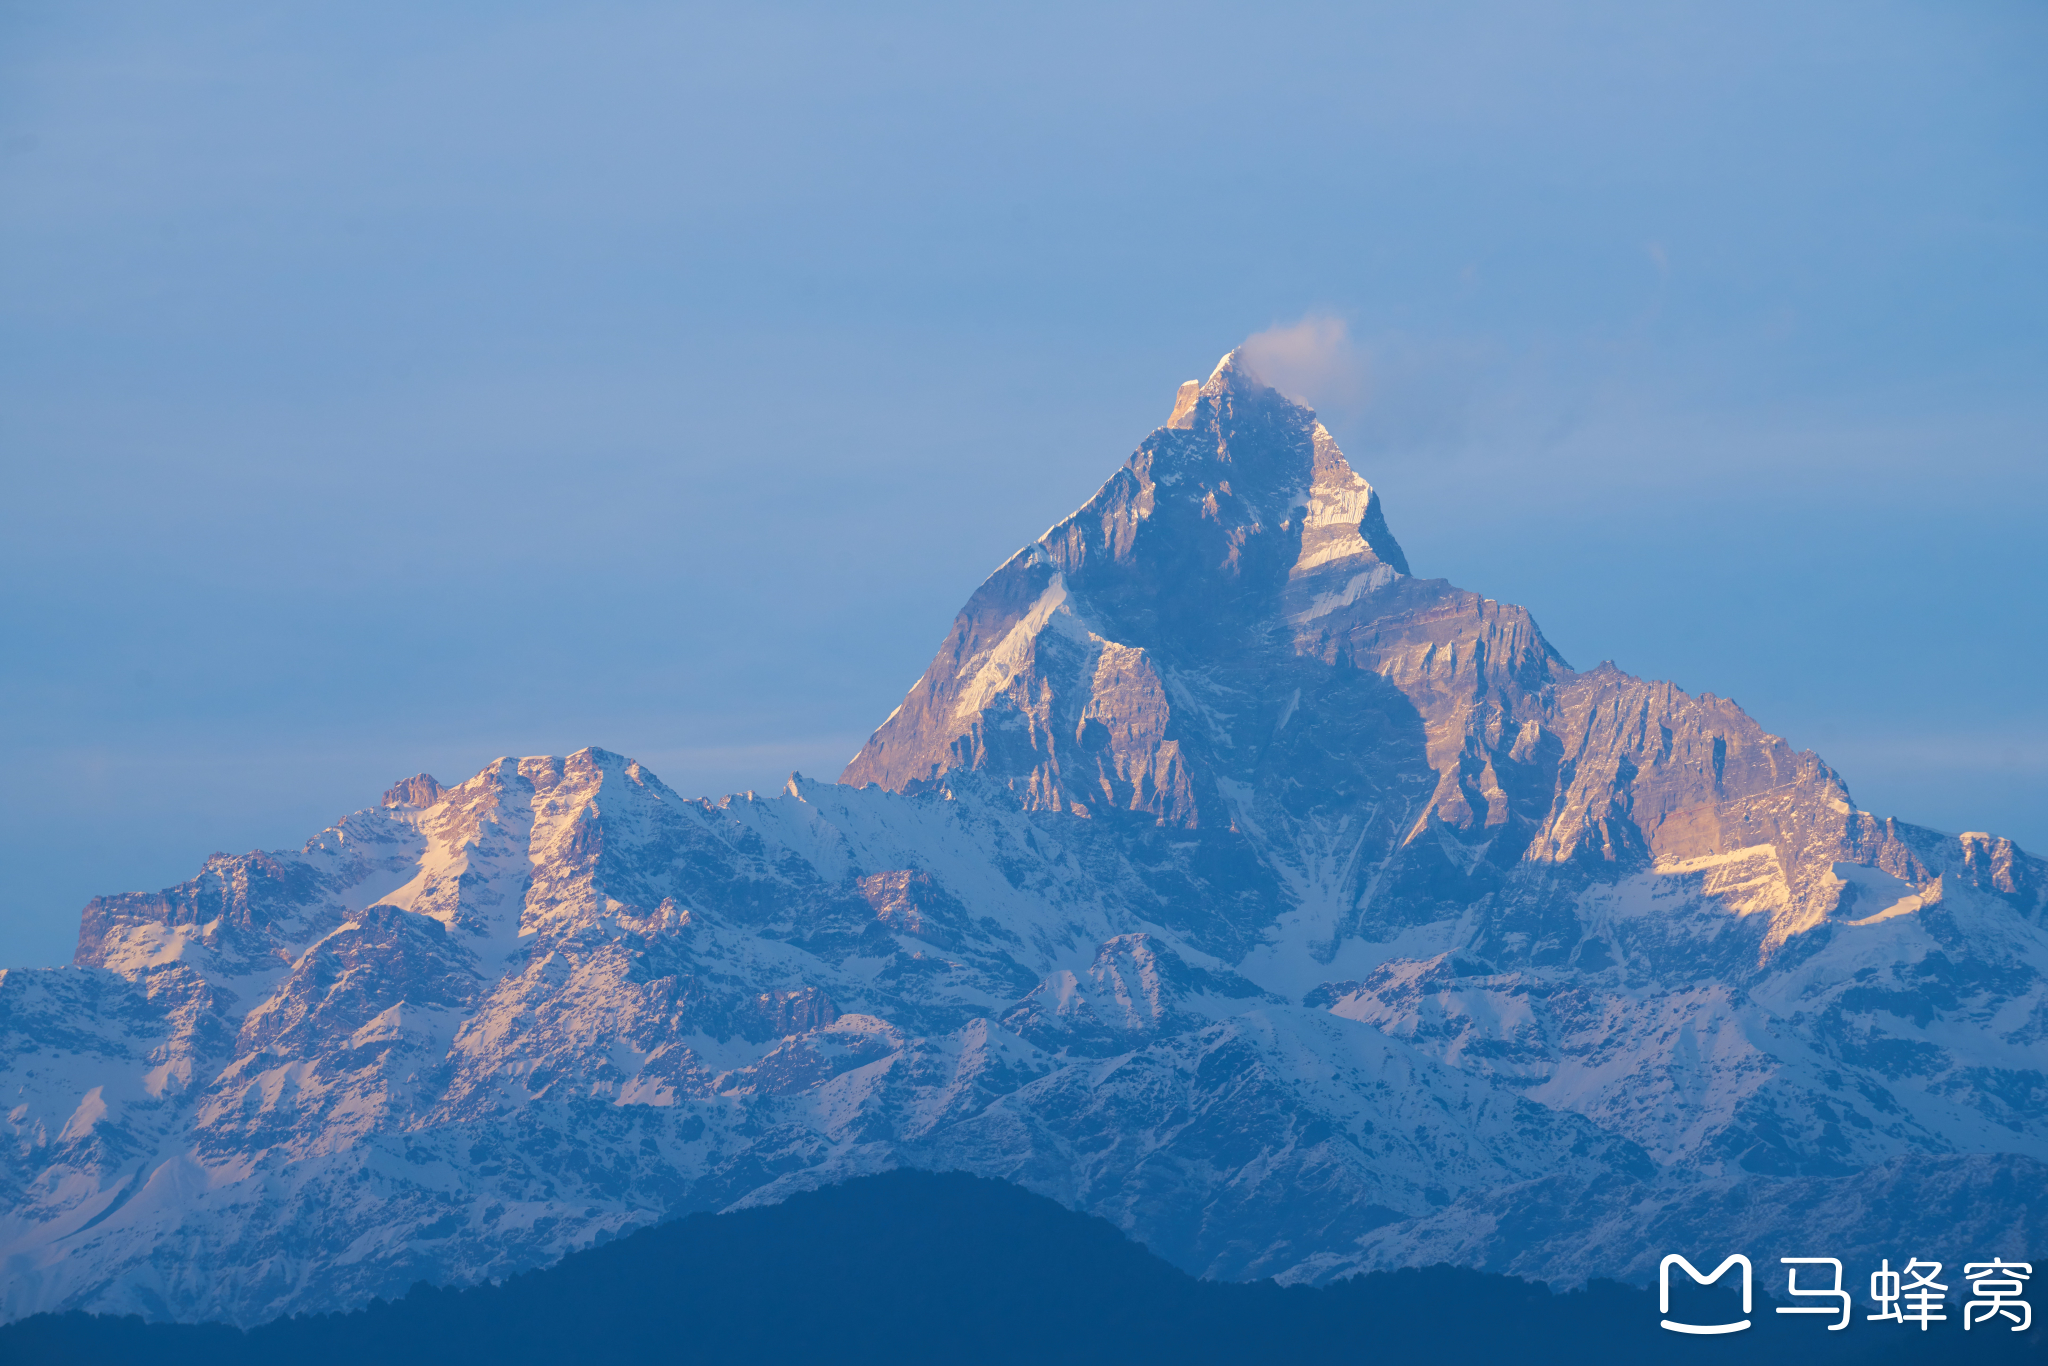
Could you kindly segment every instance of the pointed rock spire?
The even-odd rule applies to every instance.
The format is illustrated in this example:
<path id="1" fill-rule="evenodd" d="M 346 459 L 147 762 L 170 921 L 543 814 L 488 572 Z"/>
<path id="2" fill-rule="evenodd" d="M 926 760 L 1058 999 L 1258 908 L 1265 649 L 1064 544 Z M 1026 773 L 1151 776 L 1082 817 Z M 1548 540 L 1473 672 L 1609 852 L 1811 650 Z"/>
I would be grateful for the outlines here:
<path id="1" fill-rule="evenodd" d="M 402 780 L 386 791 L 383 798 L 383 805 L 387 808 L 407 807 L 421 809 L 429 808 L 438 801 L 445 790 L 434 777 L 424 772 Z"/>
<path id="2" fill-rule="evenodd" d="M 1195 694 L 1171 684 L 1179 671 L 1214 681 L 1244 672 L 1247 688 L 1292 669 L 1299 621 L 1310 622 L 1316 648 L 1360 611 L 1372 615 L 1371 595 L 1405 577 L 1409 568 L 1371 486 L 1353 470 L 1312 411 L 1262 383 L 1235 349 L 1221 358 L 1206 380 L 1181 384 L 1170 416 L 1086 504 L 996 571 L 968 603 L 926 675 L 847 768 L 841 781 L 904 788 L 931 784 L 965 768 L 1000 778 L 1031 807 L 1061 809 L 1136 808 L 1170 824 L 1196 824 L 1206 783 L 1192 759 L 1201 751 L 1234 762 L 1258 748 L 1255 738 L 1200 737 L 1180 715 Z M 1229 703 L 1251 729 L 1271 725 Z"/>

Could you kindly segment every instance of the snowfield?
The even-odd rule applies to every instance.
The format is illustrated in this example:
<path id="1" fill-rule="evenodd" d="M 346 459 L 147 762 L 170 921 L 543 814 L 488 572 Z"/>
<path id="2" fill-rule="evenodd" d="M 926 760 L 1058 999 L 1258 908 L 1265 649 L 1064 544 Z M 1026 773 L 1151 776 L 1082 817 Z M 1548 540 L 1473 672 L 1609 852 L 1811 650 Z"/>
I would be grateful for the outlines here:
<path id="1" fill-rule="evenodd" d="M 794 777 L 779 796 L 688 800 L 621 755 L 503 758 L 453 788 L 420 774 L 292 851 L 217 857 L 180 887 L 93 901 L 71 969 L 0 972 L 0 1071 L 10 1160 L 0 1167 L 0 1314 L 74 1308 L 244 1322 L 511 1273 L 644 1224 L 904 1165 L 999 1176 L 1111 1220 L 1166 1258 L 1206 1276 L 1320 1281 L 1359 1270 L 1446 1260 L 1559 1280 L 1650 1277 L 1665 1251 L 1980 1260 L 2048 1247 L 2048 865 L 1990 834 L 1938 835 L 1858 810 L 1840 778 L 1721 699 L 1562 661 L 1524 610 L 1412 575 L 1371 488 L 1307 411 L 1261 385 L 1229 356 L 1086 506 L 1001 567 L 966 605 L 931 667 L 835 784 Z"/>

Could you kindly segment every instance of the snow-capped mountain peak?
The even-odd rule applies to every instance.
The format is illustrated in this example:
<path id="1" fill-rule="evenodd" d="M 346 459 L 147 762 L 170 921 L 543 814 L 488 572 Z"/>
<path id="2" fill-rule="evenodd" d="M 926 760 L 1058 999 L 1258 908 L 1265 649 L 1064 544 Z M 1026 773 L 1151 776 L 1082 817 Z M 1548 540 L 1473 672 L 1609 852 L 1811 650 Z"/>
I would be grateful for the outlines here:
<path id="1" fill-rule="evenodd" d="M 1084 506 L 999 567 L 965 605 L 924 675 L 834 785 L 793 777 L 780 794 L 693 801 L 611 752 L 499 759 L 452 788 L 420 773 L 294 850 L 215 857 L 178 888 L 94 900 L 72 969 L 0 973 L 0 1063 L 14 1161 L 0 1168 L 4 1313 L 75 1306 L 244 1321 L 528 1267 L 630 1226 L 902 1164 L 995 1174 L 1114 1220 L 1164 1256 L 1208 1275 L 1323 1279 L 1355 1268 L 1447 1260 L 1556 1278 L 1646 1275 L 1666 1247 L 1739 1236 L 1753 1254 L 2024 1254 L 2048 1217 L 2048 866 L 1996 836 L 1941 836 L 1858 810 L 1838 776 L 1721 699 L 1562 660 L 1523 609 L 1411 574 L 1376 492 L 1307 409 L 1258 381 L 1237 353 L 1176 395 L 1169 417 Z"/>

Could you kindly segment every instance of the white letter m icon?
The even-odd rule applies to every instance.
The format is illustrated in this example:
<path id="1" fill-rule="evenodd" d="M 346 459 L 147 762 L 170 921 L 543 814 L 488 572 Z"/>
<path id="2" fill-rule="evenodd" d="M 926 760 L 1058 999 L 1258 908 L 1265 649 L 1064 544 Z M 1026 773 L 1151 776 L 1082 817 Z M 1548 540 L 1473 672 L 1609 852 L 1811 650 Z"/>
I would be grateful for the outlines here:
<path id="1" fill-rule="evenodd" d="M 1670 1273 L 1674 1265 L 1683 1269 L 1696 1284 L 1705 1285 L 1715 1282 L 1732 1266 L 1741 1266 L 1742 1309 L 1745 1316 L 1752 1311 L 1752 1267 L 1746 1256 L 1739 1254 L 1730 1255 L 1710 1275 L 1704 1275 L 1683 1256 L 1672 1254 L 1662 1260 L 1659 1274 L 1660 1312 L 1668 1316 L 1670 1312 Z M 1737 1322 L 1712 1325 L 1698 1325 L 1675 1322 L 1667 1317 L 1662 1320 L 1662 1327 L 1673 1332 L 1704 1335 L 1724 1334 L 1746 1329 L 1752 1325 L 1747 1318 Z"/>

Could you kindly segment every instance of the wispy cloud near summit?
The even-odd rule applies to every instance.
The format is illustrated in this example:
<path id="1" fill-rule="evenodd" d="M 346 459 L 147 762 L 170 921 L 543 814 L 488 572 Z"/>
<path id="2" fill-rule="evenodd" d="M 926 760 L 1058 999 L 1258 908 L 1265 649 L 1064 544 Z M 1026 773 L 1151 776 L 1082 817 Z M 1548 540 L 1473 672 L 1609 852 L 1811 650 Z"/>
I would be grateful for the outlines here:
<path id="1" fill-rule="evenodd" d="M 1243 359 L 1264 382 L 1316 408 L 1354 409 L 1363 404 L 1369 394 L 1369 374 L 1366 353 L 1351 339 L 1346 321 L 1332 314 L 1312 313 L 1293 323 L 1274 325 L 1247 338 L 1242 347 Z"/>

